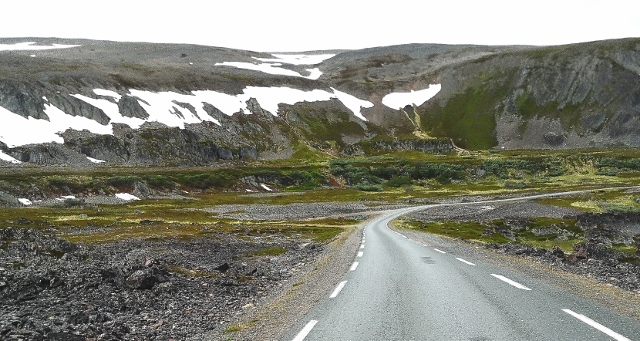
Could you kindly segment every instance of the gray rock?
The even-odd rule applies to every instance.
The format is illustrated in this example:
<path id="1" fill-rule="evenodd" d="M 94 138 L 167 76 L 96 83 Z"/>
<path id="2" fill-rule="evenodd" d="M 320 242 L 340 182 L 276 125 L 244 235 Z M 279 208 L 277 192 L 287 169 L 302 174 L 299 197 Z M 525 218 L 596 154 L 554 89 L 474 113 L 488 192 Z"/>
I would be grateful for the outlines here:
<path id="1" fill-rule="evenodd" d="M 134 289 L 142 290 L 143 289 L 152 289 L 155 284 L 159 282 L 158 278 L 154 275 L 152 269 L 141 269 L 134 272 L 126 279 L 125 283 L 129 288 Z"/>

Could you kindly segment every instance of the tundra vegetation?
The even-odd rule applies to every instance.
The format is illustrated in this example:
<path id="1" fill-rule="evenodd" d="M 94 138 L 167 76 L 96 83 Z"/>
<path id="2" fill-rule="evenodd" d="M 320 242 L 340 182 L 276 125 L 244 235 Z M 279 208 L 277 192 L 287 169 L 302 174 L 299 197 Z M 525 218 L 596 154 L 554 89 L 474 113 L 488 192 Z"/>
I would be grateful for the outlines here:
<path id="1" fill-rule="evenodd" d="M 427 203 L 460 196 L 495 196 L 635 186 L 640 184 L 640 151 L 634 149 L 502 151 L 494 150 L 438 155 L 407 151 L 366 157 L 300 159 L 281 161 L 256 161 L 217 167 L 166 168 L 101 167 L 97 170 L 44 170 L 26 167 L 20 172 L 5 171 L 0 178 L 0 191 L 8 193 L 34 193 L 47 197 L 74 195 L 74 197 L 49 204 L 26 207 L 6 207 L 0 213 L 1 222 L 31 221 L 30 227 L 54 228 L 59 237 L 75 243 L 101 243 L 133 238 L 155 240 L 207 237 L 214 238 L 217 233 L 225 232 L 246 235 L 274 234 L 307 238 L 317 242 L 326 242 L 338 235 L 347 226 L 357 223 L 354 219 L 321 217 L 296 221 L 241 220 L 219 215 L 208 208 L 226 204 L 255 204 L 278 205 L 315 202 L 350 202 L 406 204 Z M 406 222 L 410 227 L 434 233 L 487 243 L 516 242 L 549 249 L 556 247 L 570 253 L 571 245 L 584 241 L 584 232 L 575 227 L 575 219 L 558 219 L 538 218 L 529 220 L 530 227 L 508 238 L 500 233 L 486 234 L 487 225 L 501 227 L 503 220 L 483 223 L 475 222 Z M 613 189 L 538 200 L 542 204 L 566 207 L 595 213 L 640 211 L 640 195 L 626 189 Z M 97 194 L 130 193 L 141 186 L 156 194 L 147 199 L 119 204 L 90 204 L 84 199 Z M 571 232 L 569 238 L 557 238 L 555 234 L 533 235 L 530 229 L 550 226 Z M 247 181 L 268 185 L 273 192 L 267 194 L 250 192 Z M 628 252 L 632 258 L 638 251 L 635 245 L 613 245 L 620 251 Z M 254 255 L 279 254 L 287 250 L 278 249 L 255 250 Z"/>
<path id="2" fill-rule="evenodd" d="M 0 219 L 8 227 L 0 238 L 0 252 L 17 252 L 19 244 L 14 239 L 23 230 L 27 239 L 23 252 L 31 252 L 28 246 L 39 248 L 39 257 L 32 260 L 8 259 L 5 270 L 24 273 L 43 258 L 59 260 L 60 265 L 79 267 L 75 272 L 60 268 L 47 273 L 65 273 L 68 282 L 90 280 L 81 287 L 85 301 L 108 294 L 113 320 L 102 324 L 74 322 L 84 335 L 104 333 L 120 340 L 128 334 L 182 336 L 208 332 L 231 339 L 268 321 L 261 315 L 248 321 L 236 318 L 263 303 L 262 299 L 288 282 L 292 293 L 307 280 L 294 274 L 320 266 L 311 262 L 323 250 L 332 250 L 371 215 L 365 213 L 391 207 L 500 198 L 531 194 L 586 190 L 577 194 L 536 199 L 538 204 L 570 208 L 590 214 L 624 213 L 625 223 L 640 216 L 640 191 L 631 189 L 640 183 L 640 152 L 634 149 L 580 150 L 474 151 L 440 155 L 411 151 L 356 157 L 332 157 L 315 152 L 284 160 L 238 162 L 211 167 L 108 167 L 61 169 L 36 167 L 0 168 L 0 199 L 4 203 Z M 610 257 L 593 263 L 613 262 L 617 265 L 590 269 L 584 274 L 631 291 L 638 290 L 635 274 L 640 263 L 640 235 L 610 238 L 594 247 L 590 240 L 610 232 L 584 229 L 584 215 L 558 217 L 535 216 L 524 218 L 467 219 L 448 214 L 444 220 L 423 219 L 418 213 L 395 221 L 397 227 L 483 244 L 499 252 L 527 252 L 546 255 L 539 261 L 556 261 L 562 264 L 587 264 L 584 253 L 595 252 Z M 44 333 L 40 324 L 47 319 L 35 315 L 33 331 L 5 328 L 4 334 Z M 76 300 L 52 307 L 62 315 L 78 310 Z M 37 305 L 48 305 L 50 301 L 31 301 L 29 306 L 10 305 L 11 309 L 38 311 Z M 158 306 L 168 303 L 181 306 L 195 306 L 194 310 L 174 312 Z M 124 202 L 113 198 L 118 193 L 134 193 L 143 199 Z M 26 196 L 35 204 L 23 207 L 14 200 Z M 59 245 L 80 249 L 71 256 Z M 140 310 L 122 311 L 127 306 L 141 306 Z M 49 291 L 63 293 L 66 284 Z M 27 283 L 15 288 L 38 287 Z M 217 299 L 201 300 L 203 294 Z M 153 318 L 139 317 L 141 311 Z M 567 271 L 584 268 L 577 265 Z"/>

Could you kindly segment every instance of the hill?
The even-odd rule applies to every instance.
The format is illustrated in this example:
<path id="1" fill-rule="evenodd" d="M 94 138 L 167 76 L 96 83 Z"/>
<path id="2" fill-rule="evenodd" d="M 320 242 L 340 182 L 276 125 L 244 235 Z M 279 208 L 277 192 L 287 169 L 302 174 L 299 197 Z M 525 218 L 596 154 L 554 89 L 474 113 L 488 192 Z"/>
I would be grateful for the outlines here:
<path id="1" fill-rule="evenodd" d="M 548 47 L 415 44 L 346 51 L 318 51 L 296 54 L 270 54 L 205 46 L 59 39 L 0 39 L 0 163 L 17 164 L 92 166 L 97 163 L 115 165 L 208 165 L 230 160 L 308 158 L 323 158 L 327 155 L 358 155 L 410 149 L 433 153 L 450 153 L 460 149 L 562 149 L 640 145 L 640 38 Z"/>

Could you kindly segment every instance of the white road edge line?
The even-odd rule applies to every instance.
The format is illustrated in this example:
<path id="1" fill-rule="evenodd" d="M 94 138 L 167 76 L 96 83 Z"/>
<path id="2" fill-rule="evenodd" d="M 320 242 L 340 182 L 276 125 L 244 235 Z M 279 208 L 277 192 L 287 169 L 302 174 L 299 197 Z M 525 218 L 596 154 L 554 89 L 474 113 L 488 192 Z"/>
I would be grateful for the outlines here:
<path id="1" fill-rule="evenodd" d="M 459 259 L 459 261 L 472 266 L 475 266 L 475 264 L 465 260 L 461 258 L 456 258 L 458 261 Z"/>
<path id="2" fill-rule="evenodd" d="M 296 336 L 292 341 L 303 341 L 306 337 L 311 331 L 314 327 L 318 321 L 316 320 L 310 320 L 305 326 Z"/>
<path id="3" fill-rule="evenodd" d="M 364 249 L 364 244 L 361 244 L 360 249 Z"/>
<path id="4" fill-rule="evenodd" d="M 350 270 L 351 271 L 355 271 L 359 264 L 359 262 L 354 262 L 351 267 Z"/>
<path id="5" fill-rule="evenodd" d="M 587 317 L 581 314 L 576 313 L 569 309 L 561 309 L 566 313 L 578 319 L 596 329 L 604 333 L 618 341 L 631 341 L 631 340 L 623 336 Z"/>
<path id="6" fill-rule="evenodd" d="M 330 298 L 334 298 L 338 296 L 338 295 L 344 287 L 346 285 L 347 281 L 342 281 L 344 282 L 339 283 L 337 287 L 334 290 L 330 296 Z"/>
<path id="7" fill-rule="evenodd" d="M 358 252 L 357 257 L 360 257 L 358 258 L 363 257 L 364 252 L 363 254 L 363 252 Z"/>
<path id="8" fill-rule="evenodd" d="M 435 251 L 443 254 L 446 254 L 446 252 L 436 248 L 434 248 Z"/>
<path id="9" fill-rule="evenodd" d="M 533 290 L 521 284 L 503 276 L 495 274 L 491 274 L 492 276 L 501 280 L 517 288 L 524 290 Z"/>

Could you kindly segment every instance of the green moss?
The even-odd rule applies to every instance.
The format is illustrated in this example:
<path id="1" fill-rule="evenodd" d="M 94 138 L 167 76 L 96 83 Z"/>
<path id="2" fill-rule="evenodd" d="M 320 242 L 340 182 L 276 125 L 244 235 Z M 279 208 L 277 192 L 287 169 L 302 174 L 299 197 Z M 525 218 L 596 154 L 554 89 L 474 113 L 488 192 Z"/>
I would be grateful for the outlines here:
<path id="1" fill-rule="evenodd" d="M 501 234 L 497 233 L 489 235 L 483 235 L 483 231 L 491 227 L 478 222 L 472 221 L 455 222 L 453 221 L 446 221 L 444 222 L 412 222 L 405 225 L 411 228 L 430 233 L 448 236 L 448 237 L 457 238 L 474 241 L 480 241 L 490 243 L 506 243 L 512 241 Z"/>
<path id="2" fill-rule="evenodd" d="M 477 150 L 488 149 L 498 144 L 495 136 L 496 120 L 496 107 L 499 101 L 508 94 L 505 84 L 499 84 L 505 80 L 501 80 L 494 83 L 483 83 L 468 88 L 463 92 L 455 95 L 447 101 L 445 105 L 441 107 L 437 104 L 429 107 L 426 112 L 422 113 L 421 128 L 431 136 L 452 138 L 456 145 L 466 149 Z M 501 79 L 505 76 L 496 76 Z"/>
<path id="3" fill-rule="evenodd" d="M 219 274 L 214 272 L 210 272 L 206 271 L 189 269 L 178 265 L 166 265 L 166 269 L 170 272 L 182 275 L 188 277 L 192 277 L 196 278 L 203 277 L 214 278 L 218 278 Z"/>
<path id="4" fill-rule="evenodd" d="M 245 328 L 241 325 L 239 324 L 235 324 L 233 325 L 232 325 L 226 329 L 224 331 L 225 334 L 234 333 L 238 332 L 244 329 Z"/>
<path id="5" fill-rule="evenodd" d="M 404 223 L 405 227 L 422 231 L 446 236 L 456 238 L 487 243 L 499 243 L 516 242 L 550 250 L 554 247 L 558 247 L 567 252 L 572 251 L 573 245 L 583 241 L 584 233 L 581 229 L 575 226 L 575 219 L 560 219 L 542 217 L 529 219 L 524 229 L 510 229 L 506 221 L 501 219 L 483 223 L 474 221 L 461 221 L 427 222 L 411 221 Z M 558 234 L 535 235 L 532 231 L 534 229 L 542 229 L 551 227 L 566 231 L 575 237 L 567 238 L 559 238 Z M 501 229 L 508 230 L 513 234 L 515 239 L 508 238 L 499 232 Z M 492 230 L 497 231 L 491 234 L 487 232 Z"/>
<path id="6" fill-rule="evenodd" d="M 294 116 L 302 122 L 302 126 L 297 124 L 299 132 L 309 143 L 316 146 L 320 149 L 332 150 L 332 143 L 342 148 L 346 145 L 342 138 L 345 136 L 363 136 L 365 132 L 364 128 L 359 124 L 351 119 L 352 115 L 344 111 L 332 111 L 324 107 L 306 106 L 302 104 L 298 104 L 294 109 L 291 109 L 285 113 L 285 117 Z"/>

